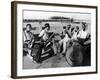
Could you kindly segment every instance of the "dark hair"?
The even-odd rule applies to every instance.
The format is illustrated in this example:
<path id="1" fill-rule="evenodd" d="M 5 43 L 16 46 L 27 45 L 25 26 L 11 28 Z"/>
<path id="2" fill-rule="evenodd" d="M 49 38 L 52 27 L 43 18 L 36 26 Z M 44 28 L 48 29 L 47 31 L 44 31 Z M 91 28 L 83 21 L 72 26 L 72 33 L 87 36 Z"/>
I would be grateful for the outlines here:
<path id="1" fill-rule="evenodd" d="M 70 24 L 66 26 L 68 26 L 67 30 L 68 28 L 68 31 L 71 27 L 71 24 Z"/>
<path id="2" fill-rule="evenodd" d="M 70 25 L 68 28 L 68 31 L 71 27 Z"/>
<path id="3" fill-rule="evenodd" d="M 75 27 L 71 28 L 71 32 L 75 29 L 73 28 Z"/>
<path id="4" fill-rule="evenodd" d="M 27 24 L 26 27 L 29 26 L 30 29 L 32 29 L 32 25 L 31 24 Z"/>
<path id="5" fill-rule="evenodd" d="M 50 29 L 50 27 L 49 23 L 45 23 L 45 28 L 49 27 L 47 28 Z"/>
<path id="6" fill-rule="evenodd" d="M 63 26 L 63 29 L 66 29 L 66 26 Z"/>
<path id="7" fill-rule="evenodd" d="M 46 27 L 42 27 L 42 30 L 46 29 L 44 28 Z"/>
<path id="8" fill-rule="evenodd" d="M 82 22 L 82 24 L 85 28 L 87 23 L 86 22 Z"/>
<path id="9" fill-rule="evenodd" d="M 79 26 L 76 26 L 76 29 L 79 30 Z"/>

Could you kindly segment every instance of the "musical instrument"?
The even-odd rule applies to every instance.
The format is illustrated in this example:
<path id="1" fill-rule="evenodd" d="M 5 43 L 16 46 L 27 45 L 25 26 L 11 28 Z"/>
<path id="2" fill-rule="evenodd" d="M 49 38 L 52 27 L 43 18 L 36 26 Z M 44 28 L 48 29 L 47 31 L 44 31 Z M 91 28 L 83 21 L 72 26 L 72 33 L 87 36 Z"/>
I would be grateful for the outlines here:
<path id="1" fill-rule="evenodd" d="M 51 33 L 50 37 L 49 38 L 44 44 L 45 47 L 50 41 L 52 41 L 53 36 L 54 38 L 54 33 Z"/>
<path id="2" fill-rule="evenodd" d="M 34 59 L 37 63 L 42 61 L 44 59 L 42 58 L 46 58 L 48 55 L 49 57 L 52 56 L 54 53 L 52 47 L 51 49 L 52 43 L 51 43 L 53 36 L 54 38 L 54 33 L 51 33 L 50 37 L 49 38 L 46 42 L 36 41 L 34 43 L 32 47 L 32 53 L 31 54 L 33 58 L 33 61 Z"/>

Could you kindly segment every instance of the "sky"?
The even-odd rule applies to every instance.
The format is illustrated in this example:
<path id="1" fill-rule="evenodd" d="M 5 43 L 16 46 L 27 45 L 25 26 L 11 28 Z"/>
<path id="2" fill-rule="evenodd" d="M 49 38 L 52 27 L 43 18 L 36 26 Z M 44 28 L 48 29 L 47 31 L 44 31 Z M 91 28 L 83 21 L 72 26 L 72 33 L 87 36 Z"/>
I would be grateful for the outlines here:
<path id="1" fill-rule="evenodd" d="M 80 13 L 72 12 L 74 13 L 70 12 L 58 12 L 44 11 L 38 11 L 26 10 L 28 11 L 23 11 L 23 19 L 47 19 L 53 16 L 61 16 L 70 18 L 79 19 L 86 20 L 90 20 L 91 18 L 91 14 L 87 13 Z"/>

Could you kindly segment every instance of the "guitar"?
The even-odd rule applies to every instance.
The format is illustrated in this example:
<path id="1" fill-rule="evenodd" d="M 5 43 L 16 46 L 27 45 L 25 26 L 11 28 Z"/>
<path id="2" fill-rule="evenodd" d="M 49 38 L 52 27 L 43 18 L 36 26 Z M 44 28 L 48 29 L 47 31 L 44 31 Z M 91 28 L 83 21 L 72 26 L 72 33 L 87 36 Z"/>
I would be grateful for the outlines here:
<path id="1" fill-rule="evenodd" d="M 44 43 L 44 47 L 45 46 L 51 41 L 52 41 L 52 37 L 53 38 L 55 34 L 53 33 L 52 33 L 48 40 Z"/>
<path id="2" fill-rule="evenodd" d="M 43 50 L 43 48 L 47 46 L 48 44 L 52 39 L 54 35 L 54 33 L 52 34 L 51 35 L 48 40 L 44 43 L 37 41 L 35 41 L 33 47 L 32 46 L 32 51 L 31 55 L 32 55 L 34 60 L 37 62 L 41 61 L 41 56 L 45 54 L 42 54 Z M 46 53 L 46 52 L 47 51 L 43 52 Z M 49 48 L 50 48 L 50 47 L 49 46 Z"/>

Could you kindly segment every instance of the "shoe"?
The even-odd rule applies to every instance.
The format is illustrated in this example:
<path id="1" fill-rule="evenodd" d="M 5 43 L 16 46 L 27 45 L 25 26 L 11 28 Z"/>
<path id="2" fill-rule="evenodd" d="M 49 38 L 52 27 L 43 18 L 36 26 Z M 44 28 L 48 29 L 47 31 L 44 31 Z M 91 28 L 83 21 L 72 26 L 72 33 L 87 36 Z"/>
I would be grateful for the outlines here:
<path id="1" fill-rule="evenodd" d="M 57 56 L 57 54 L 54 54 L 54 56 Z"/>
<path id="2" fill-rule="evenodd" d="M 41 64 L 42 64 L 42 61 L 39 61 L 36 63 Z"/>
<path id="3" fill-rule="evenodd" d="M 62 53 L 63 57 L 65 57 L 65 53 Z"/>

